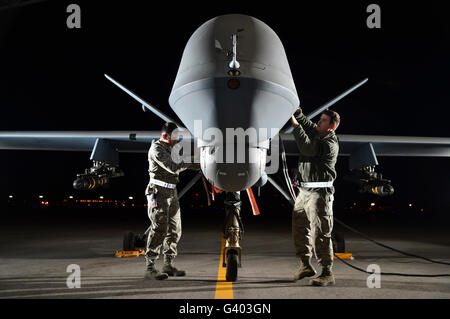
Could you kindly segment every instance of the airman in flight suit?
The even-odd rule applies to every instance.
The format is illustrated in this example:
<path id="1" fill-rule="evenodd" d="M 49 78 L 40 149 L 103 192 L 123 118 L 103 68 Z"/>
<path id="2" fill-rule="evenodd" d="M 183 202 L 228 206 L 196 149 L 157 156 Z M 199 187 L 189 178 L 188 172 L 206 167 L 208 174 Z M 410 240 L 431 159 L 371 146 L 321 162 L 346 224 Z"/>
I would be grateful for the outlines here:
<path id="1" fill-rule="evenodd" d="M 291 119 L 294 129 L 293 133 L 300 153 L 298 167 L 301 189 L 296 199 L 292 215 L 292 230 L 296 254 L 302 264 L 294 276 L 294 280 L 315 276 L 316 272 L 311 263 L 312 251 L 314 246 L 319 264 L 323 267 L 321 275 L 310 282 L 312 285 L 321 286 L 335 285 L 335 280 L 332 272 L 333 258 L 333 249 L 331 236 L 333 225 L 333 209 L 334 191 L 333 182 L 336 177 L 335 166 L 339 150 L 339 144 L 335 131 L 340 121 L 339 113 L 329 110 L 325 110 L 317 124 L 310 121 L 302 112 L 300 107 L 294 114 Z"/>
<path id="2" fill-rule="evenodd" d="M 146 268 L 145 279 L 154 279 L 161 280 L 166 279 L 170 276 L 185 276 L 186 272 L 178 269 L 174 267 L 173 262 L 177 254 L 177 245 L 180 239 L 182 231 L 181 223 L 180 210 L 176 186 L 178 182 L 178 176 L 181 171 L 188 169 L 200 169 L 199 164 L 182 162 L 178 163 L 174 162 L 171 152 L 173 147 L 178 140 L 174 131 L 177 127 L 175 123 L 168 122 L 163 126 L 160 139 L 153 143 L 148 152 L 149 168 L 150 180 L 145 192 L 147 197 L 148 205 L 148 214 L 151 221 L 151 228 L 148 237 L 145 257 L 146 263 Z M 164 257 L 164 265 L 161 272 L 155 268 L 155 260 L 159 257 L 161 246 Z"/>

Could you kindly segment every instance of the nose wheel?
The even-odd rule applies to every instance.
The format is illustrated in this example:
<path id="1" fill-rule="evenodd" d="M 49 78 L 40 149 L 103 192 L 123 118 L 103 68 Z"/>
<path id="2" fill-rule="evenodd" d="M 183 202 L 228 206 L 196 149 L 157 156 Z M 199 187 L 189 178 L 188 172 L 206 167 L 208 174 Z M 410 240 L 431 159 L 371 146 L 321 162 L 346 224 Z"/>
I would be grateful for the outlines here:
<path id="1" fill-rule="evenodd" d="M 226 281 L 228 281 L 233 282 L 237 280 L 238 274 L 238 268 L 239 264 L 238 259 L 238 253 L 234 250 L 229 250 L 227 254 L 226 269 Z"/>
<path id="2" fill-rule="evenodd" d="M 241 248 L 239 245 L 239 236 L 238 238 L 239 229 L 235 227 L 230 227 L 227 232 L 228 236 L 223 252 L 223 267 L 226 267 L 226 281 L 233 282 L 237 280 L 238 274 L 238 267 L 241 267 Z"/>
<path id="3" fill-rule="evenodd" d="M 241 248 L 239 242 L 241 240 L 243 232 L 243 226 L 240 217 L 240 199 L 239 192 L 234 193 L 228 193 L 225 201 L 226 209 L 226 217 L 224 231 L 224 237 L 226 241 L 222 257 L 223 263 L 222 267 L 226 267 L 226 281 L 233 282 L 237 280 L 238 274 L 238 268 L 241 267 Z"/>

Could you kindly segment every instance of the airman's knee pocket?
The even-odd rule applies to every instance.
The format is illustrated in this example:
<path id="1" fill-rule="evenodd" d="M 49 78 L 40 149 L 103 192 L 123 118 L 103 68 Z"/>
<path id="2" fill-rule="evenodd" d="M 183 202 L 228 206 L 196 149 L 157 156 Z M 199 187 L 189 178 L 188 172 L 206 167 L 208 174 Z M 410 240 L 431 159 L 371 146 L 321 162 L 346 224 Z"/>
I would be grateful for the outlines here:
<path id="1" fill-rule="evenodd" d="M 330 194 L 327 194 L 322 196 L 318 196 L 316 203 L 316 210 L 319 216 L 332 216 L 333 214 L 333 206 L 334 196 Z"/>
<path id="2" fill-rule="evenodd" d="M 151 222 L 152 224 L 152 228 L 156 230 L 157 229 L 164 229 L 165 232 L 167 230 L 168 222 L 168 216 L 166 211 L 161 207 L 156 207 L 158 208 L 154 208 L 150 209 L 150 214 L 149 212 Z"/>
<path id="3" fill-rule="evenodd" d="M 322 237 L 327 237 L 331 238 L 331 235 L 333 227 L 333 216 L 331 215 L 324 215 L 319 217 L 320 224 L 320 232 Z"/>
<path id="4" fill-rule="evenodd" d="M 330 194 L 327 194 L 325 197 L 325 211 L 324 209 L 325 215 L 329 216 L 333 216 L 333 209 L 334 195 Z"/>

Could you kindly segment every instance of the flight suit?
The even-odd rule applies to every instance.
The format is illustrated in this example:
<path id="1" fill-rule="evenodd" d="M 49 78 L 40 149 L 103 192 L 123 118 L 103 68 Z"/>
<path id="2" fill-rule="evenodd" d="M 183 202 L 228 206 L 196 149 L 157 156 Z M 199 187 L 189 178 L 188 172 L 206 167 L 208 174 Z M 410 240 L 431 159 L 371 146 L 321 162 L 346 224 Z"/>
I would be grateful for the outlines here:
<path id="1" fill-rule="evenodd" d="M 295 202 L 292 217 L 292 230 L 296 254 L 305 265 L 310 263 L 314 246 L 319 263 L 324 267 L 331 269 L 333 262 L 333 249 L 331 237 L 333 226 L 333 214 L 334 186 L 327 187 L 301 187 Z M 294 128 L 293 133 L 300 153 L 298 167 L 300 182 L 333 182 L 337 176 L 335 166 L 339 150 L 338 140 L 334 131 L 323 137 L 319 135 L 315 125 L 301 113 L 295 117 L 300 125 Z"/>
<path id="2" fill-rule="evenodd" d="M 182 233 L 180 209 L 176 187 L 172 188 L 157 185 L 151 180 L 154 180 L 174 185 L 178 184 L 178 176 L 180 172 L 186 169 L 198 169 L 200 165 L 193 163 L 175 163 L 171 156 L 172 147 L 160 139 L 152 144 L 148 153 L 150 180 L 145 192 L 148 203 L 148 214 L 151 221 L 151 228 L 148 236 L 146 253 L 145 257 L 147 262 L 153 262 L 158 258 L 162 246 L 164 256 L 171 261 L 177 256 L 177 244 L 179 241 Z"/>

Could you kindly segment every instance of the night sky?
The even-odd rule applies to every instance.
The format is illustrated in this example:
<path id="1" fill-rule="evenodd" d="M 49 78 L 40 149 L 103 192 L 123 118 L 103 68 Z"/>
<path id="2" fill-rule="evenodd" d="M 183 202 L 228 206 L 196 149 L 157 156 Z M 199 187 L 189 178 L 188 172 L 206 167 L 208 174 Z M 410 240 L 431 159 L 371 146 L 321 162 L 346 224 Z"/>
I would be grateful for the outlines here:
<path id="1" fill-rule="evenodd" d="M 230 1 L 200 2 L 184 1 L 182 5 L 171 1 L 164 5 L 141 1 L 126 2 L 94 1 L 43 1 L 35 4 L 0 10 L 0 131 L 97 130 L 159 130 L 163 121 L 149 112 L 143 113 L 140 105 L 104 78 L 103 74 L 107 73 L 148 101 L 176 118 L 168 104 L 168 99 L 185 45 L 190 36 L 201 24 L 218 15 L 230 13 L 248 14 L 265 22 L 277 33 L 283 42 L 303 109 L 306 114 L 368 76 L 370 82 L 332 107 L 342 115 L 339 134 L 449 137 L 450 73 L 450 23 L 441 2 L 428 1 L 419 6 L 410 2 L 374 2 L 381 6 L 381 29 L 369 29 L 366 25 L 366 7 L 374 1 L 318 2 L 313 5 L 297 1 L 272 1 L 266 2 Z M 65 196 L 76 193 L 71 187 L 74 177 L 90 165 L 89 153 L 13 151 L 0 151 L 0 197 L 5 198 L 10 194 L 18 194 L 25 198 L 35 196 L 38 192 L 54 196 Z M 442 215 L 450 211 L 450 158 L 391 158 L 379 157 L 379 169 L 386 178 L 392 179 L 396 194 L 388 201 L 403 206 L 410 201 Z M 121 154 L 121 166 L 127 175 L 114 184 L 109 196 L 135 197 L 144 201 L 144 189 L 148 181 L 146 154 Z M 336 183 L 336 206 L 342 207 L 355 200 L 367 199 L 342 182 L 347 169 L 347 158 L 340 157 L 337 165 L 339 177 Z M 77 2 L 81 7 L 81 29 L 68 29 L 66 25 L 66 6 Z M 269 184 L 262 190 L 267 194 L 277 193 Z M 289 161 L 291 166 L 297 162 L 294 158 Z"/>

